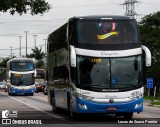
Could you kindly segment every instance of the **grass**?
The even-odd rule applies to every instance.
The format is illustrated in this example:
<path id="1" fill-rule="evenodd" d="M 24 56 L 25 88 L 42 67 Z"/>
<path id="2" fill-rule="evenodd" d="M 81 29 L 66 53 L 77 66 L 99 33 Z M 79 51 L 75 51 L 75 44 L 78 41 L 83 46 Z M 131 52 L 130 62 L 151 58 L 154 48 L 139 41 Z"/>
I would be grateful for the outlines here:
<path id="1" fill-rule="evenodd" d="M 144 96 L 145 101 L 146 100 L 150 100 L 153 101 L 149 104 L 152 105 L 160 105 L 160 96 L 159 98 L 157 97 L 152 97 Z"/>
<path id="2" fill-rule="evenodd" d="M 155 102 L 150 103 L 153 105 L 160 105 L 160 101 L 157 101 Z"/>
<path id="3" fill-rule="evenodd" d="M 151 100 L 152 101 L 156 100 L 160 101 L 160 97 L 151 97 L 153 96 L 147 97 L 149 96 L 144 96 L 145 101 L 146 100 Z"/>

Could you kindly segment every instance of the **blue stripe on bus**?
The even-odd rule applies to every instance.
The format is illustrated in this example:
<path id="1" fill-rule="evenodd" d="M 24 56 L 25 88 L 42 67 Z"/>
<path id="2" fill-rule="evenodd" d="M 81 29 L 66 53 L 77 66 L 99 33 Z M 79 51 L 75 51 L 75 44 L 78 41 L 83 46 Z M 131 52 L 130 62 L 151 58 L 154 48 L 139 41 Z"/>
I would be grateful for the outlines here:
<path id="1" fill-rule="evenodd" d="M 79 113 L 116 113 L 131 112 L 142 112 L 143 110 L 143 98 L 140 98 L 136 100 L 130 101 L 132 102 L 118 103 L 106 103 L 108 104 L 101 103 L 89 102 L 91 101 L 84 100 L 77 98 L 77 108 L 76 112 Z M 114 111 L 110 111 L 106 110 L 107 108 L 107 107 L 115 107 L 118 109 Z M 87 109 L 85 109 L 81 108 L 78 104 L 82 104 L 87 106 Z M 139 104 L 142 103 L 142 105 L 135 109 L 136 104 Z"/>
<path id="2" fill-rule="evenodd" d="M 30 94 L 35 92 L 35 89 L 33 89 L 35 88 L 22 90 L 18 89 L 13 89 L 13 88 L 9 91 L 13 94 Z"/>

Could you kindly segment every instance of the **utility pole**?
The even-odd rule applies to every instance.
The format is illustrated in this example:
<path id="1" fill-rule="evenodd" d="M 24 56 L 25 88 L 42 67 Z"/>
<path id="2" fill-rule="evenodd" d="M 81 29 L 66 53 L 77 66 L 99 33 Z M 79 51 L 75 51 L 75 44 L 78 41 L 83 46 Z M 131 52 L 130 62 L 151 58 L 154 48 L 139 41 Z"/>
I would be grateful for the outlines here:
<path id="1" fill-rule="evenodd" d="M 27 35 L 29 31 L 24 31 L 26 34 L 26 58 L 27 56 Z"/>
<path id="2" fill-rule="evenodd" d="M 47 53 L 46 46 L 47 39 L 42 39 L 45 40 L 45 55 Z"/>
<path id="3" fill-rule="evenodd" d="M 19 46 L 20 50 L 19 48 L 20 53 L 19 51 L 19 57 L 21 57 L 21 40 L 22 36 L 18 36 L 20 40 L 20 48 Z"/>
<path id="4" fill-rule="evenodd" d="M 138 1 L 136 0 L 125 0 L 123 4 L 120 5 L 126 6 L 126 10 L 125 15 L 127 16 L 131 16 L 133 17 L 138 14 L 135 12 L 135 4 L 137 3 L 138 5 Z"/>
<path id="5" fill-rule="evenodd" d="M 36 49 L 36 36 L 38 35 L 33 35 L 34 37 L 34 45 Z"/>

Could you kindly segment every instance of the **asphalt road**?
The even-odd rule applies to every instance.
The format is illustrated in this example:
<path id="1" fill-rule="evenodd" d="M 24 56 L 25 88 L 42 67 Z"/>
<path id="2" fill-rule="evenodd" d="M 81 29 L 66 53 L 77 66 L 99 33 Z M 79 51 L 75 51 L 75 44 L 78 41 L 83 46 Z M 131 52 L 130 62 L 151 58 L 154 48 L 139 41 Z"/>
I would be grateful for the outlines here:
<path id="1" fill-rule="evenodd" d="M 81 127 L 82 125 L 88 127 L 93 126 L 91 127 L 97 126 L 95 127 L 108 126 L 114 127 L 119 126 L 131 126 L 131 127 L 136 125 L 145 127 L 148 126 L 158 126 L 160 122 L 160 108 L 148 106 L 149 102 L 147 101 L 144 102 L 144 110 L 145 111 L 140 114 L 138 114 L 134 113 L 133 120 L 129 121 L 124 120 L 122 117 L 118 116 L 119 117 L 112 115 L 93 115 L 95 114 L 89 115 L 83 115 L 78 118 L 74 119 L 70 119 L 68 116 L 67 112 L 64 110 L 62 110 L 56 113 L 51 112 L 51 107 L 48 102 L 47 98 L 48 97 L 41 92 L 37 93 L 36 93 L 32 96 L 8 96 L 7 92 L 1 91 L 0 92 L 0 104 L 1 120 L 5 119 L 6 118 L 2 118 L 2 112 L 6 111 L 7 110 L 11 112 L 12 113 L 17 110 L 17 116 L 14 118 L 11 117 L 11 122 L 15 124 L 19 123 L 15 120 L 20 120 L 19 122 L 23 122 L 23 124 L 28 124 L 28 121 L 30 124 L 34 124 L 37 122 L 38 126 L 50 126 L 54 124 L 54 127 L 57 126 L 57 127 L 63 125 L 63 127 L 68 126 L 77 126 Z M 15 121 L 12 120 L 14 119 Z"/>

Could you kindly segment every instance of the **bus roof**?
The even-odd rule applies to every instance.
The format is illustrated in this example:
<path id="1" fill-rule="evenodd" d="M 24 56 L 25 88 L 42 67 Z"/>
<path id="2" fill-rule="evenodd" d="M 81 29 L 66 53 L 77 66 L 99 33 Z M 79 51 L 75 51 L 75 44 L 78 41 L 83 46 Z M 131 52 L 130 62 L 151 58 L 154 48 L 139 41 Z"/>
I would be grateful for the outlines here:
<path id="1" fill-rule="evenodd" d="M 88 16 L 81 16 L 70 18 L 73 19 L 116 19 L 114 20 L 118 19 L 122 19 L 120 20 L 125 19 L 136 19 L 133 17 L 126 16 L 112 15 L 92 15 Z"/>
<path id="2" fill-rule="evenodd" d="M 25 61 L 29 62 L 33 62 L 36 61 L 32 58 L 14 58 L 12 59 L 11 59 L 7 62 L 14 62 L 23 61 L 21 62 Z"/>

